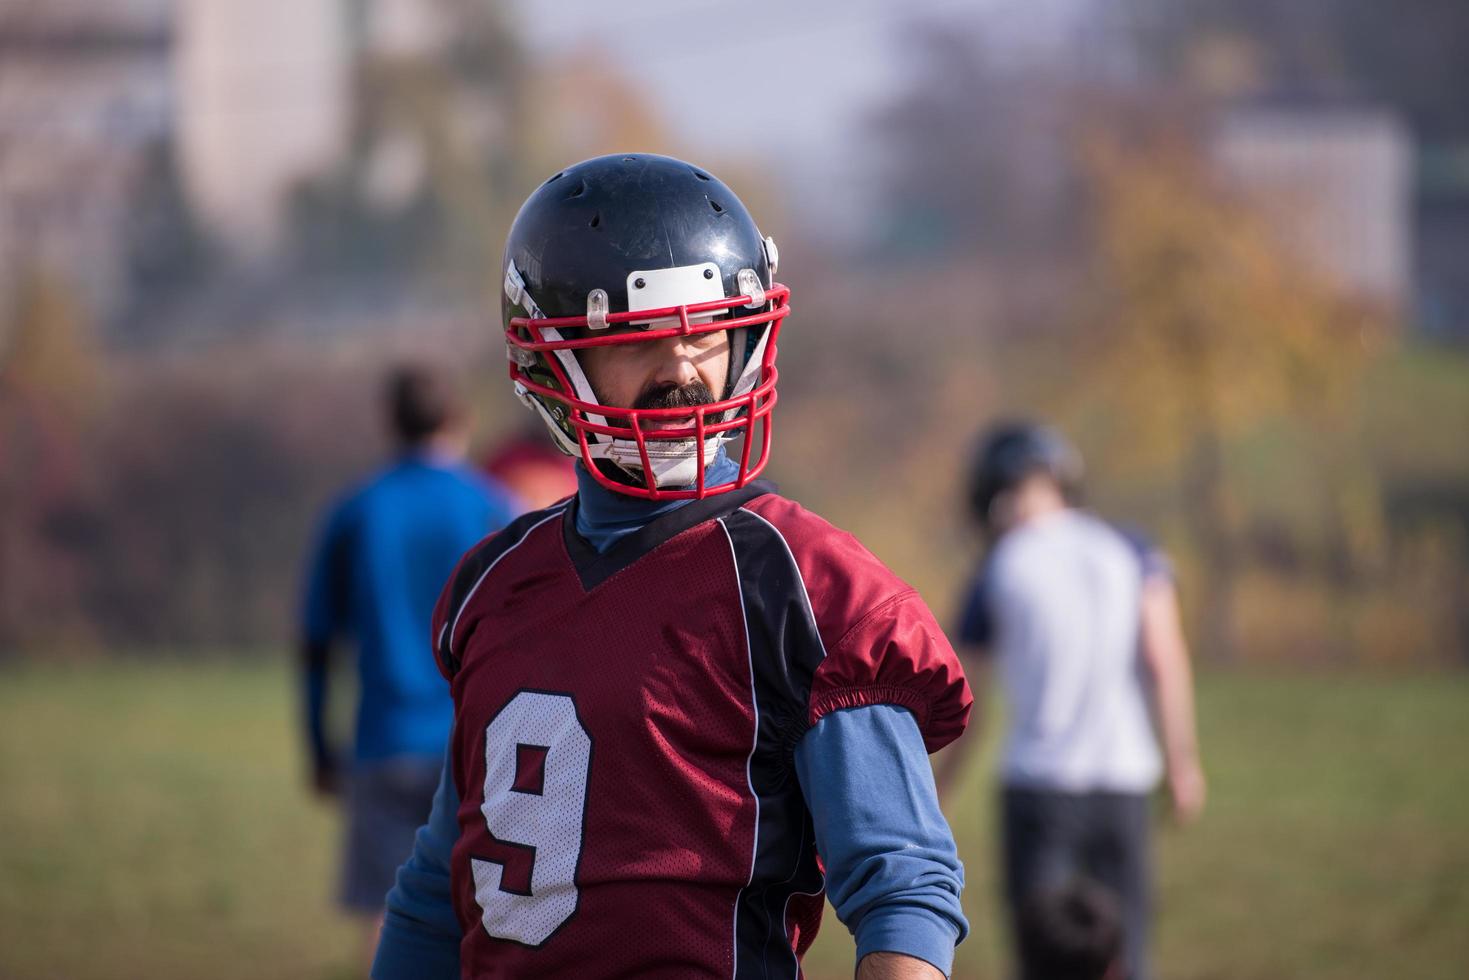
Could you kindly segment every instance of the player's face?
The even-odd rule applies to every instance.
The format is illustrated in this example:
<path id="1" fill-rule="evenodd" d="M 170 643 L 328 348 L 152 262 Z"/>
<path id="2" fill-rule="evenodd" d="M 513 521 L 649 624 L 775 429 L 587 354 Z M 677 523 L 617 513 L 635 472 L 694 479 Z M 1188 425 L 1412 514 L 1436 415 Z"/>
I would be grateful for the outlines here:
<path id="1" fill-rule="evenodd" d="M 588 348 L 578 352 L 578 359 L 600 402 L 611 407 L 642 409 L 688 407 L 711 403 L 724 398 L 729 366 L 729 332 L 721 330 L 655 341 Z M 687 420 L 668 419 L 644 424 L 650 428 L 686 426 Z"/>

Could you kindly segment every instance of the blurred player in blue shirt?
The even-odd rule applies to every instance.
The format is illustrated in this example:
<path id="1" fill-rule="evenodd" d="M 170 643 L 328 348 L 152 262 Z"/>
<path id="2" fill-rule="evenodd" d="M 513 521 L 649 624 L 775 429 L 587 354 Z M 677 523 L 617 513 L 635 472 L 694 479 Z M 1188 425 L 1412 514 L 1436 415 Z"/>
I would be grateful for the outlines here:
<path id="1" fill-rule="evenodd" d="M 389 466 L 346 493 L 328 514 L 309 565 L 301 637 L 309 757 L 314 788 L 325 796 L 347 795 L 348 831 L 341 890 L 344 906 L 371 918 L 370 949 L 396 868 L 411 849 L 414 831 L 429 811 L 452 721 L 452 703 L 431 658 L 425 655 L 434 602 L 462 552 L 513 518 L 516 508 L 506 490 L 464 464 L 468 440 L 467 413 L 447 378 L 424 367 L 403 367 L 390 376 L 387 393 L 390 427 L 399 449 Z M 324 715 L 333 643 L 345 637 L 356 643 L 360 695 L 351 764 L 345 770 L 326 734 Z"/>
<path id="2" fill-rule="evenodd" d="M 1120 977 L 1146 980 L 1150 893 L 1149 798 L 1165 771 L 1175 811 L 1181 822 L 1193 820 L 1204 806 L 1205 786 L 1196 744 L 1191 675 L 1170 567 L 1159 551 L 1075 506 L 1081 475 L 1081 457 L 1056 431 L 1031 422 L 996 426 L 982 440 L 970 486 L 971 508 L 991 544 L 966 596 L 959 638 L 971 678 L 983 675 L 985 662 L 993 661 L 1006 706 L 1007 726 L 1000 766 L 1005 885 L 1023 977 L 1054 975 L 1036 964 L 1033 943 L 1027 944 L 1020 911 L 1037 894 L 1078 876 L 1090 877 L 1115 894 L 1122 909 L 1125 965 Z M 951 781 L 962 754 L 962 744 L 941 760 L 940 791 Z"/>

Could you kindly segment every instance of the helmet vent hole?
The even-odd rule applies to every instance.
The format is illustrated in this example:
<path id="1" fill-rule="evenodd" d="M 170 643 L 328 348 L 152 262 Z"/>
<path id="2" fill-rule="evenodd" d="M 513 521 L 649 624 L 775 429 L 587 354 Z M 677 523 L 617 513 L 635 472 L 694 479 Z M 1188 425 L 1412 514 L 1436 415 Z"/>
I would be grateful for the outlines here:
<path id="1" fill-rule="evenodd" d="M 698 179 L 702 181 L 707 181 L 711 180 L 710 176 L 707 174 L 697 170 L 693 170 L 692 173 Z"/>
<path id="2" fill-rule="evenodd" d="M 623 162 L 635 162 L 637 158 L 634 156 L 623 156 Z"/>
<path id="3" fill-rule="evenodd" d="M 724 213 L 724 208 L 717 202 L 711 199 L 710 204 L 715 213 L 720 214 Z"/>
<path id="4" fill-rule="evenodd" d="M 564 176 L 564 171 L 562 171 L 549 178 L 545 183 L 549 184 L 559 179 Z"/>
<path id="5" fill-rule="evenodd" d="M 578 198 L 584 194 L 586 189 L 585 181 L 579 181 L 575 187 L 567 196 L 567 199 L 571 199 Z"/>
<path id="6" fill-rule="evenodd" d="M 589 223 L 590 228 L 598 228 L 600 223 L 600 213 L 594 213 Z"/>

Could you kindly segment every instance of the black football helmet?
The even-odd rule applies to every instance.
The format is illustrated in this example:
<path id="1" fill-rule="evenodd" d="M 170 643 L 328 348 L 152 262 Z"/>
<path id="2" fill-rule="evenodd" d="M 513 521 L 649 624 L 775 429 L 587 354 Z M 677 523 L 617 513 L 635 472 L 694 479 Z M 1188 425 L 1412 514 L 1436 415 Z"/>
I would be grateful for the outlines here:
<path id="1" fill-rule="evenodd" d="M 1052 477 L 1070 502 L 1079 499 L 1083 474 L 1083 461 L 1078 451 L 1058 432 L 1051 427 L 1028 421 L 1012 421 L 991 426 L 979 439 L 970 472 L 969 501 L 972 517 L 985 528 L 991 526 L 992 508 L 997 497 L 1014 488 L 1033 474 L 1042 473 Z"/>
<path id="2" fill-rule="evenodd" d="M 505 248 L 502 311 L 511 377 L 522 400 L 539 413 L 561 450 L 579 457 L 600 483 L 620 492 L 650 499 L 700 497 L 745 485 L 763 469 L 769 454 L 772 409 L 776 400 L 776 340 L 790 291 L 774 281 L 778 252 L 731 190 L 699 166 L 663 156 L 631 153 L 592 158 L 555 174 L 530 195 L 513 222 Z M 631 409 L 600 404 L 577 359 L 577 350 L 598 346 L 645 342 L 717 330 L 730 331 L 730 365 L 726 388 L 713 403 L 693 408 Z M 732 485 L 705 487 L 704 471 L 724 442 L 742 437 L 738 477 Z M 676 428 L 647 427 L 648 421 L 671 419 L 689 422 Z M 762 430 L 756 447 L 755 422 Z"/>

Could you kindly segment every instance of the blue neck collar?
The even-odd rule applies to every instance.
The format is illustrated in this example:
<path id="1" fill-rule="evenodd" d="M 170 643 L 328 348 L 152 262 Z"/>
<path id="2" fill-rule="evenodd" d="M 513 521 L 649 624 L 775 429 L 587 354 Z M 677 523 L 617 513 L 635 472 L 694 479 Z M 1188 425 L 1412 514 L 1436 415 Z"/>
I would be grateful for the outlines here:
<path id="1" fill-rule="evenodd" d="M 576 467 L 578 491 L 575 515 L 576 531 L 600 553 L 606 552 L 620 539 L 640 529 L 650 522 L 691 502 L 687 499 L 652 501 L 626 495 L 602 486 L 579 461 Z M 738 466 L 721 447 L 705 471 L 706 486 L 721 486 L 733 482 L 738 475 Z"/>

